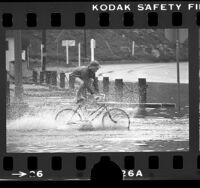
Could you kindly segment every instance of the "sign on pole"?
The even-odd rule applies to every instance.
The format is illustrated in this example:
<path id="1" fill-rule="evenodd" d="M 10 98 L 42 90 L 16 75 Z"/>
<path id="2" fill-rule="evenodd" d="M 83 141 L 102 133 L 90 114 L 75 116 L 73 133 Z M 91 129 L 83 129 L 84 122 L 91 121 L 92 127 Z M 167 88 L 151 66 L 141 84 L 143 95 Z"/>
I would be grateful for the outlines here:
<path id="1" fill-rule="evenodd" d="M 75 40 L 68 40 L 68 45 L 71 46 L 75 46 Z"/>
<path id="2" fill-rule="evenodd" d="M 90 40 L 91 56 L 91 61 L 94 61 L 94 49 L 96 46 L 95 40 L 93 39 Z"/>
<path id="3" fill-rule="evenodd" d="M 178 32 L 179 37 L 179 41 L 180 43 L 184 43 L 185 41 L 188 37 L 188 29 L 165 29 L 165 37 L 171 42 L 175 44 L 177 39 L 176 40 L 177 32 Z"/>
<path id="4" fill-rule="evenodd" d="M 62 46 L 66 46 L 67 44 L 67 40 L 62 40 Z"/>
<path id="5" fill-rule="evenodd" d="M 66 40 L 62 40 L 62 46 L 66 46 L 66 42 L 68 42 Z"/>
<path id="6" fill-rule="evenodd" d="M 66 45 L 71 46 L 75 46 L 75 40 L 62 40 L 62 46 L 68 46 Z"/>
<path id="7" fill-rule="evenodd" d="M 175 44 L 176 44 L 176 54 L 177 70 L 177 82 L 178 98 L 178 102 L 177 100 L 178 106 L 177 104 L 179 113 L 180 113 L 180 76 L 179 59 L 180 43 L 183 43 L 188 37 L 188 29 L 165 29 L 165 37 L 171 42 Z"/>
<path id="8" fill-rule="evenodd" d="M 66 48 L 66 64 L 69 64 L 69 46 L 75 46 L 75 40 L 62 40 L 62 46 L 65 46 Z"/>

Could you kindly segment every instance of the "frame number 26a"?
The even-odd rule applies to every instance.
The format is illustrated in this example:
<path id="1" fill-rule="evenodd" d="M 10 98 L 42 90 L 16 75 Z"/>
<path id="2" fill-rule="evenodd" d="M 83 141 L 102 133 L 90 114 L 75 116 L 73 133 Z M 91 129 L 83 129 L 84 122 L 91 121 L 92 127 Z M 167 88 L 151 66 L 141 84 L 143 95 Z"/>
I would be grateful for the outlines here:
<path id="1" fill-rule="evenodd" d="M 123 175 L 124 179 L 126 177 L 130 178 L 133 177 L 143 177 L 142 171 L 140 170 L 135 171 L 133 170 L 122 170 Z"/>

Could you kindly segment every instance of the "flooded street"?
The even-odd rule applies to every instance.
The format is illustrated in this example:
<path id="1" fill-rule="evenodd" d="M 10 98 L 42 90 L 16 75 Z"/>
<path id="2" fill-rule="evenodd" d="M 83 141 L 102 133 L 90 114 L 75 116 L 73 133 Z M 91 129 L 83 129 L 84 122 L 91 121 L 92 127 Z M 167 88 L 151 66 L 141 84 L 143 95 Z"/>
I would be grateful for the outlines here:
<path id="1" fill-rule="evenodd" d="M 61 124 L 54 120 L 57 109 L 61 109 L 65 105 L 58 106 L 57 104 L 49 106 L 50 102 L 44 104 L 39 99 L 37 103 L 40 103 L 34 113 L 27 111 L 26 115 L 16 119 L 7 121 L 7 152 L 15 152 L 19 153 L 23 152 L 27 153 L 50 152 L 122 152 L 172 151 L 187 151 L 189 148 L 189 122 L 188 118 L 172 118 L 155 117 L 133 118 L 133 112 L 129 113 L 131 120 L 131 126 L 129 131 L 125 128 L 120 126 L 113 129 L 105 127 L 103 129 L 101 122 L 101 117 L 92 123 L 92 128 L 84 129 L 79 125 L 69 125 Z"/>
<path id="2" fill-rule="evenodd" d="M 131 121 L 130 131 L 126 128 L 118 127 L 112 129 L 105 127 L 103 129 L 100 119 L 92 123 L 92 128 L 84 129 L 79 125 L 65 125 L 55 121 L 55 116 L 58 111 L 67 107 L 72 107 L 69 102 L 73 103 L 74 99 L 70 98 L 65 91 L 52 90 L 48 87 L 36 85 L 24 85 L 24 101 L 28 107 L 18 111 L 24 115 L 16 118 L 12 117 L 7 119 L 7 152 L 25 153 L 52 152 L 137 152 L 160 151 L 189 151 L 189 129 L 188 106 L 185 114 L 179 118 L 170 114 L 168 110 L 164 109 L 149 109 L 150 115 L 138 118 L 135 114 L 137 109 L 132 108 L 120 107 L 129 114 Z M 146 77 L 147 81 L 176 83 L 176 63 L 163 64 L 149 64 L 123 65 L 123 70 L 121 70 L 121 65 L 106 65 L 102 67 L 99 77 L 100 81 L 103 76 L 109 76 L 111 80 L 119 76 L 127 81 L 136 81 L 140 77 Z M 149 88 L 148 95 L 156 96 L 156 102 L 163 102 L 166 97 L 166 102 L 171 101 L 167 98 L 177 94 L 173 91 L 162 94 L 161 90 L 155 90 L 157 86 L 155 86 L 151 93 Z M 183 62 L 180 66 L 181 72 L 181 83 L 188 83 L 188 64 Z M 14 103 L 14 85 L 11 85 L 11 103 Z M 158 99 L 157 95 L 164 96 L 164 98 Z M 187 96 L 182 100 L 186 101 Z"/>
<path id="3" fill-rule="evenodd" d="M 99 126 L 91 130 L 81 130 L 76 127 L 68 127 L 60 126 L 50 120 L 49 122 L 44 120 L 34 119 L 21 120 L 21 126 L 16 129 L 8 129 L 7 146 L 7 152 L 24 152 L 28 153 L 43 152 L 131 152 L 154 151 L 185 151 L 189 149 L 188 134 L 188 120 L 185 119 L 181 120 L 159 119 L 150 119 L 134 119 L 131 125 L 131 131 L 119 129 L 113 130 L 103 129 Z"/>

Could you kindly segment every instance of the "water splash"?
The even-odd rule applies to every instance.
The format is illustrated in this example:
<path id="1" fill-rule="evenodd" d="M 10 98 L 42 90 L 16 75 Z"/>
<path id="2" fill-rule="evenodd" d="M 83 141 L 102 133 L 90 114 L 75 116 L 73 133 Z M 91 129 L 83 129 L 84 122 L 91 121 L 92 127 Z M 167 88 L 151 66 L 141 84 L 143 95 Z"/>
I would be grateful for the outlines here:
<path id="1" fill-rule="evenodd" d="M 55 121 L 55 114 L 56 113 L 47 111 L 48 112 L 43 111 L 45 112 L 38 112 L 37 114 L 31 115 L 28 114 L 14 120 L 7 120 L 7 129 L 12 130 L 34 130 L 51 129 L 68 129 L 69 127 L 70 126 L 59 124 L 60 123 Z"/>

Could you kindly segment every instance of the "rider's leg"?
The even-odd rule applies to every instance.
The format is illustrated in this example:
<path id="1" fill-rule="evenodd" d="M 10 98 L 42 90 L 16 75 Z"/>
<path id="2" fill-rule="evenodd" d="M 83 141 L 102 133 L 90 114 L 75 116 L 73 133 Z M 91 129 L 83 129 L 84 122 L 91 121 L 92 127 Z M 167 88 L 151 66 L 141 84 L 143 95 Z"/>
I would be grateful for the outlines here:
<path id="1" fill-rule="evenodd" d="M 87 91 L 83 81 L 81 80 L 83 82 L 78 82 L 81 83 L 77 92 L 77 97 L 76 95 L 77 101 L 77 105 L 78 103 L 81 107 L 81 109 L 83 120 L 87 120 L 88 119 L 88 115 L 86 106 L 85 104 L 87 95 Z"/>
<path id="2" fill-rule="evenodd" d="M 79 82 L 79 87 L 77 93 L 77 101 L 82 101 L 82 100 L 87 98 L 87 88 L 86 88 L 84 83 L 81 79 L 77 78 L 76 81 L 78 84 Z M 88 82 L 88 84 L 91 86 L 89 87 L 93 87 L 93 84 L 94 80 L 93 79 L 89 79 Z"/>
<path id="3" fill-rule="evenodd" d="M 88 80 L 88 84 L 90 87 L 91 88 L 94 90 L 94 85 L 93 87 L 94 80 L 92 78 Z M 92 98 L 91 95 L 89 95 L 92 100 L 94 99 L 92 95 Z M 86 88 L 86 90 L 87 90 L 87 89 Z"/>
<path id="4" fill-rule="evenodd" d="M 77 102 L 78 102 L 84 99 L 85 98 L 84 89 L 85 91 L 84 82 L 80 79 L 76 79 L 77 81 L 78 84 L 79 82 L 79 86 L 76 96 Z"/>

